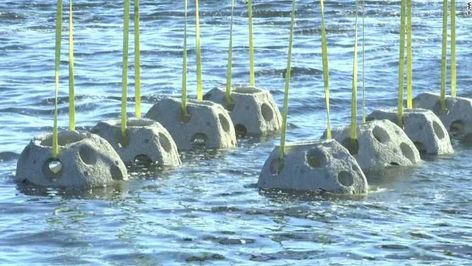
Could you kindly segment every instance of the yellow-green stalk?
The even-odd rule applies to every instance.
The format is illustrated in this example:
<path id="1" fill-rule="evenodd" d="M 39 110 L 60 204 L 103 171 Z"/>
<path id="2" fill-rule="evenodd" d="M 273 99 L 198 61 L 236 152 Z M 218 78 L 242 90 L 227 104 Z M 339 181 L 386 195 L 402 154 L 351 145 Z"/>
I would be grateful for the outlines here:
<path id="1" fill-rule="evenodd" d="M 187 116 L 188 115 L 187 110 L 187 27 L 188 5 L 188 0 L 185 0 L 185 13 L 184 18 L 185 16 L 184 32 L 183 53 L 183 59 L 182 66 L 183 64 L 182 77 L 182 88 L 181 103 L 181 107 L 183 116 Z"/>
<path id="2" fill-rule="evenodd" d="M 321 30 L 322 52 L 322 62 L 323 74 L 324 86 L 325 100 L 327 120 L 326 137 L 328 140 L 332 138 L 330 118 L 330 102 L 329 79 L 328 55 L 327 41 L 324 12 L 324 0 L 320 0 L 321 10 Z"/>
<path id="3" fill-rule="evenodd" d="M 52 157 L 57 159 L 59 154 L 58 131 L 58 98 L 60 78 L 60 62 L 61 48 L 62 26 L 62 0 L 58 0 L 57 3 L 56 17 L 55 52 L 55 96 L 54 117 L 53 128 L 52 151 Z"/>
<path id="4" fill-rule="evenodd" d="M 406 13 L 407 20 L 406 24 L 407 44 L 407 108 L 409 109 L 413 108 L 413 95 L 412 80 L 413 76 L 412 67 L 412 0 L 407 0 L 407 15 Z"/>
<path id="5" fill-rule="evenodd" d="M 253 27 L 252 4 L 252 0 L 248 0 L 248 21 L 249 41 L 249 50 L 250 70 L 250 85 L 251 87 L 255 87 L 255 76 L 254 57 L 254 53 L 253 32 Z"/>
<path id="6" fill-rule="evenodd" d="M 232 84 L 232 50 L 233 44 L 232 46 L 233 40 L 233 29 L 234 9 L 235 1 L 231 0 L 231 13 L 230 30 L 230 34 L 228 52 L 227 72 L 226 75 L 226 87 L 225 98 L 227 106 L 232 104 L 231 90 Z"/>
<path id="7" fill-rule="evenodd" d="M 124 15 L 123 38 L 123 47 L 122 70 L 122 88 L 121 111 L 121 131 L 123 143 L 126 143 L 127 115 L 127 94 L 128 72 L 128 59 L 129 37 L 129 22 L 130 4 L 130 0 L 124 0 Z"/>
<path id="8" fill-rule="evenodd" d="M 196 49 L 197 79 L 197 100 L 202 101 L 203 99 L 202 77 L 201 55 L 200 31 L 200 26 L 199 5 L 199 0 L 196 0 L 195 3 L 196 22 L 195 27 L 196 45 Z"/>
<path id="9" fill-rule="evenodd" d="M 399 58 L 399 62 L 398 85 L 398 92 L 397 115 L 398 123 L 402 128 L 403 122 L 403 105 L 404 83 L 404 75 L 405 43 L 405 22 L 406 4 L 406 0 L 401 0 L 401 13 L 400 17 L 401 21 L 400 26 L 400 37 Z"/>
<path id="10" fill-rule="evenodd" d="M 136 118 L 142 118 L 141 107 L 141 83 L 140 60 L 140 21 L 139 4 L 139 0 L 135 0 L 134 5 L 134 48 L 135 58 L 134 56 L 135 70 L 135 114 Z"/>
<path id="11" fill-rule="evenodd" d="M 355 35 L 354 52 L 353 61 L 352 84 L 352 90 L 351 111 L 351 119 L 350 136 L 352 140 L 357 140 L 357 89 L 358 67 L 358 0 L 356 0 L 356 7 L 355 30 Z"/>
<path id="12" fill-rule="evenodd" d="M 445 111 L 446 107 L 445 101 L 446 95 L 446 84 L 447 56 L 447 26 L 448 6 L 448 2 L 447 0 L 443 0 L 443 12 L 442 39 L 442 44 L 441 67 L 441 77 L 440 100 L 440 105 L 441 111 Z"/>
<path id="13" fill-rule="evenodd" d="M 362 14 L 363 12 L 362 21 L 362 99 L 362 123 L 365 124 L 366 122 L 366 107 L 365 78 L 365 0 L 363 0 L 362 3 Z"/>
<path id="14" fill-rule="evenodd" d="M 286 72 L 285 81 L 284 98 L 283 109 L 283 114 L 282 127 L 280 147 L 279 153 L 279 157 L 280 161 L 283 161 L 285 154 L 286 130 L 287 131 L 288 107 L 288 101 L 290 85 L 291 75 L 291 60 L 293 40 L 293 36 L 295 21 L 295 0 L 292 0 L 291 18 L 290 29 L 289 43 L 288 50 L 288 55 Z"/>
<path id="15" fill-rule="evenodd" d="M 72 0 L 69 0 L 69 129 L 74 132 L 75 128 L 75 91 L 74 86 L 75 82 L 74 71 L 74 47 L 73 28 L 74 30 L 73 23 L 73 5 Z"/>
<path id="16" fill-rule="evenodd" d="M 456 97 L 456 21 L 455 23 L 456 17 L 456 7 L 455 0 L 451 0 L 451 55 L 450 53 L 451 59 L 451 79 L 451 96 Z"/>

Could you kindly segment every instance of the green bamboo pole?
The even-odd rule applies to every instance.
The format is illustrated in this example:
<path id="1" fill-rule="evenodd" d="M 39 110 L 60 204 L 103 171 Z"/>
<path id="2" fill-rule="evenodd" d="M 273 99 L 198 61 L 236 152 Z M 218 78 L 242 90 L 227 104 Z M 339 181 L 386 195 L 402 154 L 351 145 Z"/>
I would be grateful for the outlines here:
<path id="1" fill-rule="evenodd" d="M 135 53 L 134 57 L 135 71 L 135 115 L 138 119 L 142 117 L 141 106 L 141 82 L 140 59 L 140 19 L 139 4 L 139 0 L 135 0 L 134 5 L 134 45 Z"/>
<path id="2" fill-rule="evenodd" d="M 448 6 L 448 2 L 447 0 L 443 0 L 443 14 L 442 37 L 442 44 L 441 67 L 441 78 L 440 101 L 440 105 L 441 111 L 445 111 L 446 107 L 445 101 L 446 95 L 446 78 L 447 72 L 446 74 L 447 66 L 447 26 Z"/>
<path id="3" fill-rule="evenodd" d="M 62 0 L 58 0 L 56 8 L 56 20 L 55 55 L 55 96 L 54 117 L 53 128 L 52 151 L 52 157 L 57 159 L 59 154 L 58 131 L 58 97 L 60 81 L 60 64 L 61 48 L 62 26 L 62 8 L 63 4 Z"/>
<path id="4" fill-rule="evenodd" d="M 406 31 L 407 37 L 407 108 L 412 110 L 413 106 L 413 95 L 412 80 L 413 76 L 412 67 L 412 0 L 407 0 L 407 23 Z"/>
<path id="5" fill-rule="evenodd" d="M 405 22 L 406 4 L 406 0 L 401 0 L 401 12 L 400 37 L 399 60 L 398 86 L 398 98 L 397 115 L 398 123 L 402 128 L 403 124 L 403 105 L 404 83 L 404 75 L 405 43 Z"/>
<path id="6" fill-rule="evenodd" d="M 286 131 L 287 131 L 288 107 L 288 101 L 290 85 L 291 75 L 291 61 L 293 41 L 293 36 L 295 21 L 295 0 L 292 0 L 291 16 L 290 31 L 288 51 L 288 55 L 286 72 L 285 81 L 284 98 L 283 109 L 283 113 L 282 128 L 280 145 L 279 156 L 280 161 L 283 161 L 285 156 Z"/>
<path id="7" fill-rule="evenodd" d="M 183 64 L 182 77 L 182 86 L 181 105 L 182 113 L 184 117 L 188 115 L 187 110 L 187 28 L 188 6 L 188 0 L 185 0 L 185 13 L 184 18 L 185 16 L 184 32 L 183 53 L 183 59 L 182 66 Z"/>
<path id="8" fill-rule="evenodd" d="M 232 104 L 231 90 L 232 84 L 232 59 L 233 39 L 233 29 L 234 9 L 235 1 L 231 0 L 231 10 L 230 31 L 230 36 L 229 40 L 228 57 L 227 67 L 226 80 L 226 87 L 225 98 L 227 106 Z"/>
<path id="9" fill-rule="evenodd" d="M 252 4 L 252 0 L 248 0 L 248 21 L 249 41 L 249 49 L 250 69 L 250 85 L 251 87 L 255 87 L 255 77 L 254 56 L 254 52 L 253 31 L 253 23 Z"/>
<path id="10" fill-rule="evenodd" d="M 73 23 L 73 5 L 72 0 L 69 0 L 69 129 L 74 132 L 75 128 L 75 91 L 74 87 L 75 83 L 74 70 L 74 43 L 73 32 L 74 28 Z"/>
<path id="11" fill-rule="evenodd" d="M 365 0 L 362 0 L 362 14 L 363 12 L 362 21 L 362 123 L 365 124 L 366 122 L 366 106 L 365 77 Z"/>
<path id="12" fill-rule="evenodd" d="M 451 96 L 456 97 L 456 7 L 455 0 L 451 0 L 451 55 L 450 53 L 451 59 Z"/>
<path id="13" fill-rule="evenodd" d="M 352 140 L 357 140 L 357 89 L 358 67 L 358 0 L 356 0 L 356 7 L 355 30 L 355 35 L 354 52 L 353 61 L 352 84 L 352 90 L 351 111 L 351 119 L 350 136 Z"/>
<path id="14" fill-rule="evenodd" d="M 128 59 L 129 37 L 129 22 L 130 4 L 130 0 L 124 0 L 124 15 L 123 38 L 123 47 L 122 70 L 122 88 L 121 111 L 121 132 L 123 140 L 123 143 L 126 143 L 127 116 L 127 94 L 128 72 Z"/>
<path id="15" fill-rule="evenodd" d="M 330 139 L 332 138 L 330 118 L 330 102 L 329 79 L 328 55 L 327 41 L 324 12 L 324 0 L 320 0 L 321 10 L 321 30 L 322 52 L 322 58 L 323 74 L 324 86 L 325 100 L 327 120 L 326 139 Z"/>
<path id="16" fill-rule="evenodd" d="M 201 55 L 200 31 L 200 26 L 199 5 L 199 0 L 196 0 L 195 3 L 196 24 L 195 25 L 196 47 L 197 75 L 197 100 L 202 102 L 203 98 L 202 77 Z"/>

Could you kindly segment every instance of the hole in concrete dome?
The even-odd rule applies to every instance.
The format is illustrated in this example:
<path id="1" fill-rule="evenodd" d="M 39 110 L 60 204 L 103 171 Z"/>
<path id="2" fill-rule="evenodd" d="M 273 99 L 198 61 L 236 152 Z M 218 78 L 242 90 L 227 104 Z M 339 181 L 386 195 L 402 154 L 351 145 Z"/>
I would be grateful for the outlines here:
<path id="1" fill-rule="evenodd" d="M 275 175 L 279 175 L 283 169 L 283 161 L 279 158 L 275 158 L 277 159 L 273 159 L 270 165 L 270 170 L 271 174 L 275 176 Z"/>
<path id="2" fill-rule="evenodd" d="M 244 125 L 240 124 L 236 124 L 235 127 L 235 131 L 237 136 L 240 137 L 245 137 L 247 133 L 247 129 Z"/>
<path id="3" fill-rule="evenodd" d="M 353 178 L 354 180 L 352 173 L 351 173 L 347 171 L 341 171 L 338 175 L 338 177 L 337 178 L 339 183 L 344 186 L 348 187 L 353 185 Z"/>
<path id="4" fill-rule="evenodd" d="M 347 138 L 345 138 L 341 143 L 350 153 L 352 155 L 357 155 L 359 150 L 359 144 L 357 139 Z"/>
<path id="5" fill-rule="evenodd" d="M 115 165 L 112 165 L 110 168 L 110 173 L 112 177 L 113 180 L 123 180 L 124 178 L 123 174 L 119 167 Z"/>
<path id="6" fill-rule="evenodd" d="M 327 160 L 325 154 L 321 151 L 317 149 L 311 149 L 313 150 L 309 150 L 306 155 L 306 160 L 309 166 L 313 168 L 319 168 L 323 167 L 327 164 Z"/>
<path id="7" fill-rule="evenodd" d="M 444 131 L 441 126 L 437 121 L 433 121 L 433 129 L 435 133 L 438 137 L 439 139 L 443 139 L 445 138 L 445 134 Z"/>
<path id="8" fill-rule="evenodd" d="M 159 141 L 162 146 L 166 152 L 170 153 L 172 149 L 172 145 L 169 139 L 165 134 L 161 133 L 159 133 Z"/>
<path id="9" fill-rule="evenodd" d="M 412 162 L 416 161 L 415 160 L 415 158 L 414 153 L 412 149 L 409 145 L 405 143 L 401 143 L 400 147 L 403 155 L 409 160 Z"/>
<path id="10" fill-rule="evenodd" d="M 183 109 L 181 109 L 180 114 L 180 119 L 182 123 L 186 123 L 190 121 L 192 117 L 192 116 L 189 110 L 188 105 L 187 108 L 186 112 L 183 111 Z"/>
<path id="11" fill-rule="evenodd" d="M 450 127 L 450 131 L 452 136 L 457 137 L 463 136 L 465 133 L 465 131 L 464 126 L 465 128 L 464 122 L 461 120 L 457 120 L 453 122 Z"/>
<path id="12" fill-rule="evenodd" d="M 63 170 L 63 166 L 61 161 L 58 159 L 51 158 L 44 163 L 42 169 L 43 175 L 51 178 L 55 178 L 60 176 Z"/>
<path id="13" fill-rule="evenodd" d="M 137 155 L 134 159 L 134 165 L 140 167 L 138 166 L 146 167 L 150 166 L 153 162 L 150 157 L 144 154 L 139 154 L 141 155 Z"/>
<path id="14" fill-rule="evenodd" d="M 63 132 L 59 132 L 58 135 L 58 143 L 60 146 L 64 146 L 70 144 L 78 142 L 86 138 L 86 136 L 73 131 L 65 131 Z M 53 135 L 51 134 L 41 140 L 40 145 L 45 146 L 52 146 L 52 143 Z"/>
<path id="15" fill-rule="evenodd" d="M 208 138 L 205 134 L 201 133 L 197 133 L 192 137 L 191 141 L 194 149 L 197 148 L 205 148 Z"/>
<path id="16" fill-rule="evenodd" d="M 223 114 L 219 114 L 219 119 L 223 129 L 225 132 L 229 132 L 230 130 L 230 125 L 228 120 Z"/>
<path id="17" fill-rule="evenodd" d="M 267 121 L 272 121 L 274 114 L 272 109 L 268 104 L 264 103 L 261 106 L 261 111 L 263 118 Z"/>
<path id="18" fill-rule="evenodd" d="M 90 165 L 95 164 L 97 160 L 97 153 L 93 148 L 88 145 L 82 145 L 79 150 L 79 156 L 83 163 Z"/>
<path id="19" fill-rule="evenodd" d="M 414 142 L 414 144 L 420 153 L 422 153 L 422 154 L 426 153 L 426 148 L 424 144 L 418 141 Z M 402 151 L 403 153 L 403 150 Z"/>
<path id="20" fill-rule="evenodd" d="M 375 126 L 372 132 L 373 135 L 376 140 L 383 144 L 387 144 L 390 141 L 390 137 L 388 133 L 385 129 L 378 126 Z"/>
<path id="21" fill-rule="evenodd" d="M 390 165 L 393 166 L 399 166 L 400 164 L 396 162 L 391 162 Z"/>

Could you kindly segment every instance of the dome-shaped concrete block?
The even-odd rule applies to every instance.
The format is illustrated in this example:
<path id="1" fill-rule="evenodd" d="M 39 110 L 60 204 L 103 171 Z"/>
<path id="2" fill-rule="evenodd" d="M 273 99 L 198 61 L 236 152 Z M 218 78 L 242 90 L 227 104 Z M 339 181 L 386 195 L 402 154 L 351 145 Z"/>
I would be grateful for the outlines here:
<path id="1" fill-rule="evenodd" d="M 225 99 L 225 89 L 221 88 L 216 88 L 208 92 L 203 98 L 225 106 L 229 112 L 238 136 L 251 136 L 256 137 L 273 134 L 280 130 L 282 122 L 282 118 L 279 110 L 272 96 L 269 91 L 257 88 L 247 87 L 234 87 L 231 94 L 232 100 L 232 105 L 228 106 Z"/>
<path id="2" fill-rule="evenodd" d="M 150 119 L 139 119 L 133 118 L 128 120 L 127 125 L 126 145 L 123 145 L 123 140 L 121 132 L 121 120 L 114 120 L 103 122 L 99 122 L 91 131 L 107 140 L 118 153 L 126 165 L 130 165 L 134 164 L 136 160 L 144 160 L 156 163 L 160 166 L 165 167 L 174 167 L 180 165 L 181 163 L 177 147 L 172 137 L 166 129 L 161 124 Z"/>
<path id="3" fill-rule="evenodd" d="M 127 171 L 123 162 L 110 144 L 104 139 L 95 134 L 85 133 L 80 133 L 72 131 L 59 132 L 58 139 L 59 137 L 60 152 L 57 159 L 53 159 L 51 151 L 52 149 L 52 134 L 49 134 L 35 138 L 31 142 L 22 152 L 18 161 L 15 180 L 19 182 L 26 182 L 36 185 L 45 187 L 68 188 L 80 189 L 84 188 L 101 187 L 108 185 L 118 180 L 127 180 Z"/>
<path id="4" fill-rule="evenodd" d="M 441 120 L 451 136 L 461 139 L 467 142 L 472 142 L 472 99 L 461 97 L 452 97 L 450 96 L 446 97 L 446 111 L 442 112 L 440 108 L 440 96 L 430 93 L 423 93 L 414 98 L 414 106 L 417 108 L 422 108 L 432 110 Z"/>
<path id="5" fill-rule="evenodd" d="M 292 144 L 287 147 L 285 157 L 282 164 L 279 158 L 279 147 L 275 147 L 270 156 L 267 160 L 264 165 L 257 184 L 259 188 L 266 189 L 275 189 L 305 191 L 325 192 L 351 194 L 357 194 L 366 193 L 368 189 L 367 181 L 365 176 L 355 159 L 344 147 L 334 140 L 327 141 L 317 141 Z"/>
<path id="6" fill-rule="evenodd" d="M 183 117 L 182 113 L 180 100 L 175 98 L 162 98 L 147 112 L 146 117 L 154 120 L 162 124 L 170 133 L 173 137 L 179 150 L 184 151 L 201 148 L 214 149 L 226 149 L 236 147 L 236 139 L 234 127 L 231 119 L 227 111 L 220 105 L 210 101 L 201 101 L 189 100 L 187 103 L 187 110 L 190 116 L 187 118 Z"/>
<path id="7" fill-rule="evenodd" d="M 421 153 L 433 155 L 450 154 L 454 152 L 452 146 L 448 133 L 441 120 L 430 110 L 416 108 L 414 109 L 405 109 L 403 119 L 403 128 L 405 133 L 413 142 L 419 151 Z M 396 110 L 376 110 L 367 117 L 367 121 L 376 120 L 387 119 L 395 123 L 398 121 Z"/>
<path id="8" fill-rule="evenodd" d="M 412 141 L 408 137 L 400 127 L 388 120 L 374 120 L 358 126 L 357 139 L 353 141 L 350 137 L 350 127 L 333 129 L 332 134 L 333 138 L 335 139 L 348 149 L 351 154 L 355 157 L 363 171 L 379 170 L 392 165 L 407 166 L 411 166 L 416 164 L 421 161 L 419 152 Z"/>

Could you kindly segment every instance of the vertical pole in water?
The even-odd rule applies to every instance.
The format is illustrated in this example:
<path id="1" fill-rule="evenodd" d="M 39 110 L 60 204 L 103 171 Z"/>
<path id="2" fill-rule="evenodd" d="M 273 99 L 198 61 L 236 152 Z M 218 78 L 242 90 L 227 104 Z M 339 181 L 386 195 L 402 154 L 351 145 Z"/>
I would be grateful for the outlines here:
<path id="1" fill-rule="evenodd" d="M 54 117 L 53 128 L 52 151 L 52 157 L 57 159 L 59 154 L 58 131 L 58 98 L 60 78 L 60 63 L 61 47 L 62 25 L 62 0 L 57 1 L 56 19 L 56 23 L 55 46 L 55 98 Z"/>
<path id="2" fill-rule="evenodd" d="M 248 21 L 249 41 L 249 50 L 250 70 L 250 85 L 251 87 L 255 87 L 255 80 L 254 53 L 253 32 L 253 23 L 252 4 L 252 0 L 248 0 Z"/>
<path id="3" fill-rule="evenodd" d="M 200 26 L 199 5 L 199 0 L 195 0 L 195 10 L 196 16 L 195 27 L 196 45 L 197 77 L 197 100 L 202 102 L 203 98 L 202 77 L 201 55 L 200 31 Z"/>
<path id="4" fill-rule="evenodd" d="M 181 105 L 182 113 L 183 117 L 184 117 L 188 116 L 187 109 L 187 26 L 188 4 L 188 0 L 185 0 L 185 8 L 184 6 L 185 11 L 184 18 L 185 16 L 184 32 L 183 53 L 183 58 L 182 67 L 183 65 L 182 74 L 182 86 Z"/>
<path id="5" fill-rule="evenodd" d="M 75 82 L 74 71 L 74 46 L 73 29 L 74 31 L 73 22 L 73 5 L 72 0 L 69 0 L 69 129 L 74 132 L 75 128 L 75 91 L 74 86 Z"/>
<path id="6" fill-rule="evenodd" d="M 407 0 L 407 10 L 406 14 L 407 20 L 406 24 L 407 44 L 407 108 L 412 110 L 413 106 L 413 96 L 412 79 L 413 75 L 412 70 L 412 0 Z"/>
<path id="7" fill-rule="evenodd" d="M 362 20 L 362 99 L 362 123 L 366 123 L 366 107 L 365 78 L 365 0 L 362 0 L 362 11 L 363 15 Z"/>
<path id="8" fill-rule="evenodd" d="M 355 37 L 354 50 L 353 63 L 352 82 L 352 86 L 351 115 L 351 119 L 350 136 L 353 141 L 357 139 L 357 89 L 358 67 L 358 13 L 358 0 L 356 0 L 356 7 L 355 30 Z"/>
<path id="9" fill-rule="evenodd" d="M 403 105 L 404 83 L 404 73 L 405 41 L 405 22 L 406 4 L 406 0 L 401 0 L 401 13 L 400 20 L 401 18 L 400 31 L 400 37 L 399 58 L 399 62 L 398 85 L 398 92 L 397 115 L 398 125 L 403 128 Z"/>
<path id="10" fill-rule="evenodd" d="M 456 7 L 455 0 L 451 0 L 451 55 L 450 53 L 451 59 L 451 96 L 456 97 L 456 21 L 455 23 L 456 17 Z"/>
<path id="11" fill-rule="evenodd" d="M 126 144 L 127 115 L 127 90 L 128 76 L 127 78 L 128 72 L 128 56 L 129 34 L 129 22 L 130 0 L 124 0 L 124 15 L 123 38 L 123 47 L 122 70 L 122 88 L 121 111 L 121 131 L 123 144 Z"/>
<path id="12" fill-rule="evenodd" d="M 327 120 L 326 139 L 330 139 L 332 138 L 330 118 L 330 104 L 329 81 L 329 77 L 328 56 L 327 41 L 326 32 L 324 12 L 324 0 L 320 0 L 321 12 L 321 29 L 322 51 L 322 60 L 323 74 L 324 86 L 325 100 Z"/>
<path id="13" fill-rule="evenodd" d="M 229 44 L 228 53 L 227 71 L 226 76 L 226 89 L 225 98 L 227 106 L 232 104 L 231 90 L 232 82 L 232 53 L 233 33 L 233 29 L 234 9 L 235 1 L 231 0 L 231 11 L 230 32 Z"/>
<path id="14" fill-rule="evenodd" d="M 285 151 L 286 133 L 287 129 L 288 109 L 288 101 L 290 85 L 291 75 L 291 60 L 293 40 L 293 35 L 295 20 L 295 0 L 292 0 L 291 16 L 290 31 L 288 51 L 287 67 L 286 71 L 285 82 L 284 98 L 283 109 L 283 114 L 282 127 L 280 147 L 279 156 L 280 161 L 283 162 L 285 155 Z"/>
<path id="15" fill-rule="evenodd" d="M 446 82 L 447 60 L 447 22 L 448 2 L 447 0 L 443 0 L 443 12 L 442 39 L 442 43 L 441 66 L 441 78 L 440 101 L 440 107 L 442 112 L 444 112 L 446 108 L 445 100 L 446 94 Z"/>
<path id="16" fill-rule="evenodd" d="M 139 0 L 135 0 L 134 5 L 134 51 L 135 55 L 134 59 L 135 69 L 135 115 L 138 119 L 142 117 L 141 110 L 141 84 L 140 61 L 140 21 L 139 4 Z"/>

